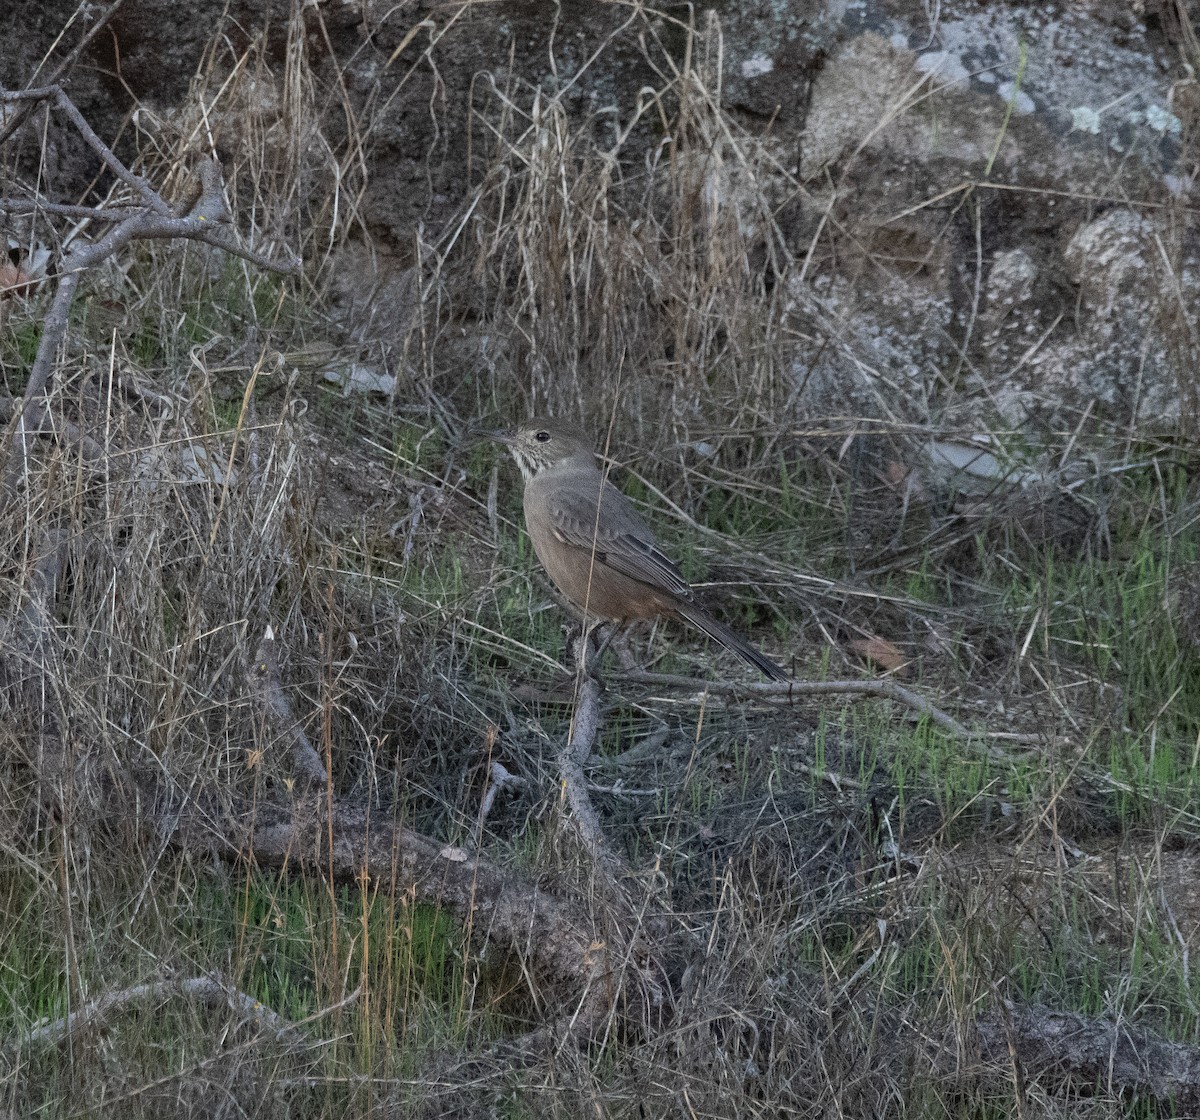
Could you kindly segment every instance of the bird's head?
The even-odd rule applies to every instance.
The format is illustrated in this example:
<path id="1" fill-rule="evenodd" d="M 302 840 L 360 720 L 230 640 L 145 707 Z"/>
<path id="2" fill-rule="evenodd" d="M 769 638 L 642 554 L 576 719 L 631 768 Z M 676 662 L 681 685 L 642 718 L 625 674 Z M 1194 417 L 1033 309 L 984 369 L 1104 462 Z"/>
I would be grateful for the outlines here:
<path id="1" fill-rule="evenodd" d="M 595 467 L 593 445 L 584 431 L 570 422 L 547 418 L 536 418 L 523 422 L 514 432 L 500 431 L 491 433 L 492 438 L 508 447 L 526 482 L 546 470 L 564 464 Z"/>

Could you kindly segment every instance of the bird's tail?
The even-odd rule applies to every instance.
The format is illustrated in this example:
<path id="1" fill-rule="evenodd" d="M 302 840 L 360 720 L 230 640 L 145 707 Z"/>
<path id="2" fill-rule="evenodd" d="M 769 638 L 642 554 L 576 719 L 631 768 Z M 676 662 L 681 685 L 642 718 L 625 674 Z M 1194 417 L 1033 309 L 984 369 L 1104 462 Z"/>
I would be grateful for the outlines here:
<path id="1" fill-rule="evenodd" d="M 782 681 L 790 679 L 787 673 L 771 660 L 750 645 L 731 630 L 698 607 L 691 604 L 678 604 L 676 608 L 678 615 L 736 654 L 771 680 Z"/>

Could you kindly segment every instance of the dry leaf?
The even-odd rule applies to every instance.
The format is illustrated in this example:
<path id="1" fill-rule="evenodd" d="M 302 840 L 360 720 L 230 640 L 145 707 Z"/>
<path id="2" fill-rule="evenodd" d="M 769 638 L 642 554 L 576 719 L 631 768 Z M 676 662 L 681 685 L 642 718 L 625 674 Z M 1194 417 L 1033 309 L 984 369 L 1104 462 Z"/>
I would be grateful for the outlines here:
<path id="1" fill-rule="evenodd" d="M 889 672 L 903 675 L 909 659 L 896 645 L 876 635 L 865 639 L 855 639 L 848 643 L 850 650 L 864 658 L 873 662 Z"/>
<path id="2" fill-rule="evenodd" d="M 2 262 L 0 266 L 0 299 L 23 295 L 32 289 L 35 283 L 35 279 L 18 266 L 9 262 Z"/>
<path id="3" fill-rule="evenodd" d="M 884 466 L 883 479 L 890 488 L 897 490 L 903 488 L 910 474 L 910 469 L 898 460 L 888 460 Z"/>

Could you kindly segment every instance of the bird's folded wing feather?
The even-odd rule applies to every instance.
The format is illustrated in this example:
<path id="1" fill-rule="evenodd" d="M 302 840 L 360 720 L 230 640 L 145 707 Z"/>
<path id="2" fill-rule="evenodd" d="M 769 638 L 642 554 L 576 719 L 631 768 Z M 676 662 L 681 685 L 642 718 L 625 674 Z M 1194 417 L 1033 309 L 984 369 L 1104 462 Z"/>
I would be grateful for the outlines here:
<path id="1" fill-rule="evenodd" d="M 603 485 L 604 516 L 598 520 L 596 495 L 565 488 L 557 490 L 550 512 L 553 529 L 561 541 L 591 553 L 594 544 L 596 561 L 626 576 L 657 588 L 661 588 L 684 600 L 692 599 L 692 591 L 675 564 L 658 547 L 650 531 L 624 496 L 606 481 Z"/>

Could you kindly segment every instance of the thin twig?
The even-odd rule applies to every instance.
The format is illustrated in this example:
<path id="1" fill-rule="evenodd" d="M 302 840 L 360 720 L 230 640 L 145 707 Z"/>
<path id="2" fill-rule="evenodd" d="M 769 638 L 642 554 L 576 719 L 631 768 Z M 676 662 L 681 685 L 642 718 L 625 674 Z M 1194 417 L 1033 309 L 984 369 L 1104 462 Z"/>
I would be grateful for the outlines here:
<path id="1" fill-rule="evenodd" d="M 49 85 L 41 87 L 35 87 L 22 90 L 12 91 L 0 90 L 0 102 L 11 102 L 45 100 L 52 98 L 58 92 L 59 86 L 55 85 Z M 0 133 L 0 143 L 9 135 L 7 129 L 4 133 Z"/>
<path id="2" fill-rule="evenodd" d="M 31 199 L 9 198 L 0 198 L 0 214 L 46 214 L 75 219 L 112 223 L 123 221 L 133 214 L 142 212 L 142 208 L 131 204 L 108 205 L 99 207 L 54 203 L 41 198 Z"/>
<path id="3" fill-rule="evenodd" d="M 282 273 L 298 273 L 301 264 L 297 258 L 282 263 L 234 244 L 220 228 L 229 222 L 219 165 L 213 159 L 204 160 L 199 169 L 200 198 L 186 216 L 176 217 L 164 201 L 140 178 L 129 171 L 97 136 L 60 89 L 55 99 L 96 151 L 120 178 L 142 194 L 148 208 L 135 210 L 96 241 L 76 241 L 66 253 L 59 276 L 58 286 L 44 321 L 41 337 L 25 390 L 23 406 L 14 423 L 12 434 L 13 451 L 4 474 L 5 490 L 10 495 L 26 464 L 34 421 L 48 402 L 47 389 L 57 356 L 68 329 L 70 310 L 82 273 L 106 259 L 136 239 L 194 239 L 243 257 L 259 266 Z"/>

